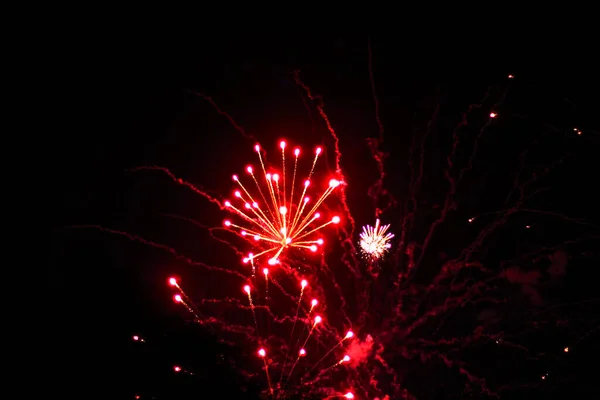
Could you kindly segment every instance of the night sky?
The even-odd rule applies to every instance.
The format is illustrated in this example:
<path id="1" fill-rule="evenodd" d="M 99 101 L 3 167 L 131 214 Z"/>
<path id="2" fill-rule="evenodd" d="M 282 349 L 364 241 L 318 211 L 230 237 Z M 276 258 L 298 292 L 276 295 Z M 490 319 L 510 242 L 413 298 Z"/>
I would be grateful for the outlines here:
<path id="1" fill-rule="evenodd" d="M 157 171 L 129 172 L 137 166 L 162 166 L 221 200 L 232 195 L 231 175 L 257 160 L 253 147 L 257 139 L 271 156 L 282 138 L 308 152 L 319 144 L 327 150 L 320 165 L 323 180 L 335 171 L 334 141 L 305 91 L 294 79 L 297 70 L 301 81 L 322 98 L 325 111 L 339 138 L 348 205 L 357 224 L 352 240 L 356 242 L 362 225 L 374 224 L 376 207 L 368 192 L 379 176 L 367 139 L 380 137 L 369 71 L 369 38 L 357 35 L 278 37 L 264 34 L 225 40 L 199 39 L 192 45 L 156 45 L 148 41 L 92 42 L 81 58 L 69 66 L 76 77 L 70 87 L 69 125 L 75 133 L 56 134 L 53 167 L 58 205 L 53 222 L 49 276 L 56 317 L 53 323 L 62 328 L 51 346 L 57 363 L 48 375 L 55 376 L 47 392 L 116 399 L 256 398 L 267 386 L 255 346 L 246 340 L 232 346 L 219 342 L 220 334 L 190 322 L 190 315 L 173 301 L 167 278 L 177 276 L 192 299 L 200 300 L 222 290 L 243 302 L 242 285 L 184 262 L 163 251 L 99 229 L 77 227 L 90 225 L 130 233 L 176 249 L 191 259 L 241 271 L 239 257 L 229 248 L 216 244 L 206 229 L 177 217 L 192 219 L 206 227 L 220 227 L 227 213 Z M 372 315 L 360 328 L 361 341 L 369 333 L 385 342 L 387 360 L 396 371 L 401 389 L 395 395 L 387 379 L 367 397 L 349 386 L 345 375 L 325 383 L 339 393 L 352 388 L 359 399 L 378 397 L 432 399 L 487 398 L 476 384 L 469 392 L 459 374 L 450 374 L 442 363 L 406 358 L 401 349 L 417 347 L 418 340 L 437 342 L 436 352 L 452 357 L 458 354 L 441 343 L 436 324 L 426 326 L 409 338 L 393 339 L 393 328 L 401 325 L 386 294 L 394 277 L 405 274 L 399 298 L 418 297 L 448 260 L 458 256 L 490 223 L 502 216 L 493 212 L 514 208 L 520 192 L 508 196 L 519 168 L 521 182 L 533 179 L 522 211 L 512 214 L 468 261 L 481 262 L 507 281 L 483 296 L 495 307 L 472 308 L 461 301 L 449 312 L 444 335 L 464 338 L 483 326 L 484 344 L 460 348 L 468 369 L 502 398 L 588 398 L 599 392 L 592 372 L 598 354 L 597 251 L 600 236 L 597 152 L 600 141 L 596 79 L 590 66 L 549 63 L 541 52 L 522 58 L 517 51 L 460 49 L 445 43 L 427 47 L 393 38 L 371 37 L 373 75 L 385 138 L 378 149 L 387 153 L 384 186 L 398 203 L 380 216 L 396 235 L 392 249 L 399 247 L 401 221 L 406 217 L 405 203 L 411 203 L 410 160 L 417 161 L 413 143 L 425 143 L 422 184 L 408 243 L 421 243 L 442 209 L 448 188 L 444 174 L 453 143 L 453 131 L 470 105 L 477 104 L 459 133 L 461 146 L 455 155 L 456 174 L 469 164 L 476 138 L 492 111 L 498 114 L 482 134 L 473 160 L 453 200 L 456 205 L 433 238 L 417 269 L 408 271 L 409 258 L 391 252 L 369 292 Z M 528 351 L 486 348 L 503 335 Z M 255 140 L 246 138 L 198 92 L 208 96 Z M 350 316 L 362 311 L 354 293 L 347 298 Z M 353 292 L 355 283 L 348 274 L 342 274 L 343 293 Z M 329 263 L 334 267 L 345 251 L 333 245 Z M 323 315 L 336 324 L 334 303 Z M 454 280 L 445 280 L 436 284 L 441 294 Z M 548 254 L 569 260 L 562 264 L 548 260 Z M 472 274 L 468 286 L 486 278 Z M 193 373 L 173 373 L 176 364 Z M 428 300 L 415 307 L 426 314 Z M 331 231 L 323 235 L 332 243 L 336 235 Z M 421 341 L 417 351 L 430 351 Z M 257 375 L 245 380 L 243 370 Z M 375 205 L 385 207 L 385 195 Z M 366 264 L 358 259 L 366 277 Z M 330 207 L 341 209 L 336 199 Z M 131 340 L 138 334 L 145 342 Z"/>

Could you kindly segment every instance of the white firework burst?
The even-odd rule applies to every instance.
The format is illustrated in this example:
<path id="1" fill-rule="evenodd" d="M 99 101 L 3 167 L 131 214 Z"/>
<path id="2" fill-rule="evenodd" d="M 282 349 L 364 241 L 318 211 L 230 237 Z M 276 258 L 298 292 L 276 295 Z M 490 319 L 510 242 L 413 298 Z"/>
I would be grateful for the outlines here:
<path id="1" fill-rule="evenodd" d="M 394 237 L 394 234 L 386 233 L 390 226 L 389 224 L 387 225 L 380 226 L 380 222 L 378 218 L 374 227 L 368 225 L 363 227 L 363 231 L 360 235 L 360 245 L 363 255 L 371 259 L 380 259 L 392 245 L 388 242 Z"/>

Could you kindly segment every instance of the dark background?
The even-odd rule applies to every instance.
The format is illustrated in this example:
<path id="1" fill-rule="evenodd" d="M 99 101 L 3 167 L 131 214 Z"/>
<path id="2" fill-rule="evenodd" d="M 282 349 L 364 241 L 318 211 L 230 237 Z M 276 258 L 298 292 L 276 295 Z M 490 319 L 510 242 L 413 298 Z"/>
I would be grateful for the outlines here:
<path id="1" fill-rule="evenodd" d="M 341 139 L 345 173 L 353 182 L 349 201 L 358 226 L 372 222 L 373 208 L 365 192 L 377 176 L 364 139 L 378 135 L 369 77 L 367 36 L 327 35 L 277 36 L 267 34 L 238 36 L 230 40 L 199 38 L 188 45 L 176 42 L 159 45 L 141 40 L 93 41 L 69 67 L 75 79 L 69 88 L 68 127 L 53 143 L 58 205 L 53 226 L 50 281 L 58 311 L 54 324 L 65 329 L 53 346 L 64 363 L 55 366 L 52 386 L 57 394 L 80 391 L 91 397 L 102 392 L 108 398 L 132 398 L 135 394 L 158 399 L 201 398 L 241 398 L 236 383 L 240 378 L 224 359 L 244 359 L 243 350 L 220 345 L 211 334 L 184 322 L 185 313 L 172 303 L 166 280 L 170 275 L 183 276 L 202 294 L 202 285 L 227 285 L 209 276 L 197 276 L 193 268 L 158 250 L 95 230 L 64 229 L 70 225 L 93 224 L 137 234 L 175 247 L 195 260 L 235 260 L 234 255 L 215 254 L 205 231 L 161 215 L 176 214 L 202 220 L 206 225 L 219 226 L 222 217 L 205 201 L 157 174 L 124 172 L 128 168 L 143 165 L 161 165 L 218 195 L 230 191 L 230 174 L 239 172 L 251 158 L 253 141 L 243 137 L 205 101 L 191 91 L 207 94 L 268 149 L 280 136 L 307 149 L 316 144 L 332 146 L 315 113 L 310 119 L 292 74 L 299 69 L 303 80 L 324 99 L 325 107 Z M 385 150 L 391 151 L 391 181 L 402 187 L 402 176 L 392 174 L 404 163 L 409 133 L 426 123 L 437 100 L 447 106 L 448 119 L 440 131 L 454 125 L 469 103 L 479 101 L 489 86 L 504 85 L 509 72 L 519 86 L 514 108 L 568 139 L 554 143 L 548 152 L 558 154 L 565 142 L 574 162 L 557 174 L 561 195 L 553 197 L 559 210 L 569 210 L 576 216 L 594 219 L 597 164 L 595 160 L 598 133 L 567 138 L 571 126 L 597 131 L 597 78 L 583 60 L 573 64 L 566 53 L 524 52 L 527 46 L 517 49 L 458 46 L 454 43 L 422 44 L 390 36 L 372 37 L 374 73 L 386 132 Z M 568 291 L 591 294 L 595 285 L 591 275 L 581 274 L 570 281 Z M 443 140 L 431 149 L 432 171 L 443 165 L 449 144 Z M 570 385 L 592 388 L 581 371 Z M 195 375 L 173 374 L 173 365 L 182 365 Z M 135 333 L 145 339 L 144 344 L 130 340 Z M 492 167 L 480 179 L 494 179 Z"/>

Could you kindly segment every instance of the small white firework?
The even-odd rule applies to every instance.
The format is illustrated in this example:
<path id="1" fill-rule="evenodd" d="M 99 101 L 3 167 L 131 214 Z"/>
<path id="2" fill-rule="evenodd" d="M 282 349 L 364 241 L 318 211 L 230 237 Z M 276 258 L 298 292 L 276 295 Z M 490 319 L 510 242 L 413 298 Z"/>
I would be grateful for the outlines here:
<path id="1" fill-rule="evenodd" d="M 360 245 L 362 253 L 367 257 L 373 259 L 380 259 L 392 245 L 388 242 L 395 236 L 390 233 L 386 233 L 390 225 L 380 226 L 380 222 L 378 218 L 374 227 L 368 225 L 363 227 L 363 231 L 360 235 Z"/>

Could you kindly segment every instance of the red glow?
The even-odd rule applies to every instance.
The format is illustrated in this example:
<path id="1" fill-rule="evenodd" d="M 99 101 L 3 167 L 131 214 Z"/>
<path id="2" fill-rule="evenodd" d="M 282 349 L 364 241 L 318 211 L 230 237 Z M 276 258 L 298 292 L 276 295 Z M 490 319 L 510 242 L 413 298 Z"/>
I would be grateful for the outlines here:
<path id="1" fill-rule="evenodd" d="M 354 397 L 353 393 L 349 392 L 347 393 L 343 396 L 349 399 L 353 399 Z"/>
<path id="2" fill-rule="evenodd" d="M 177 282 L 175 278 L 172 277 L 171 279 L 170 277 L 168 281 L 171 286 L 177 286 Z"/>
<path id="3" fill-rule="evenodd" d="M 308 282 L 307 281 L 303 279 L 301 282 L 301 288 L 304 289 L 308 284 Z"/>
<path id="4" fill-rule="evenodd" d="M 173 298 L 175 302 L 179 303 L 182 302 L 182 299 L 180 295 L 179 294 L 175 294 Z"/>
<path id="5" fill-rule="evenodd" d="M 264 357 L 266 356 L 266 352 L 264 348 L 260 348 L 262 349 L 259 349 L 258 354 L 260 357 Z"/>
<path id="6" fill-rule="evenodd" d="M 353 337 L 354 335 L 355 334 L 351 331 L 348 331 L 345 337 L 345 339 L 348 339 Z"/>
<path id="7" fill-rule="evenodd" d="M 243 289 L 249 296 L 250 294 L 250 287 L 249 285 L 245 285 Z"/>
<path id="8" fill-rule="evenodd" d="M 173 368 L 175 372 L 179 372 L 181 371 L 181 367 L 177 366 L 174 366 Z"/>
<path id="9" fill-rule="evenodd" d="M 315 299 L 314 298 L 311 302 L 311 306 L 314 307 L 318 304 L 318 301 Z"/>
<path id="10" fill-rule="evenodd" d="M 134 334 L 133 339 L 134 341 L 138 341 L 139 340 L 139 336 L 135 335 Z"/>

